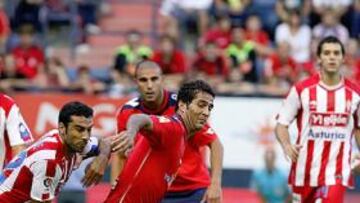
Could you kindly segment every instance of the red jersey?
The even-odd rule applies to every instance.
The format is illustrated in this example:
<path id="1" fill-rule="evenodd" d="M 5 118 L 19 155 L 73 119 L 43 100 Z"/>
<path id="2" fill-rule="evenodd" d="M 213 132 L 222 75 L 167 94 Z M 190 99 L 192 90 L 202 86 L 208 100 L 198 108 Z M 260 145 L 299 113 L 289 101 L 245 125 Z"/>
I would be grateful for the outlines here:
<path id="1" fill-rule="evenodd" d="M 217 76 L 215 75 L 222 76 L 226 77 L 229 73 L 229 69 L 226 62 L 225 58 L 222 56 L 218 56 L 214 61 L 210 61 L 206 60 L 204 55 L 200 53 L 195 60 L 194 64 L 193 65 L 193 69 L 197 71 L 202 72 L 210 76 Z"/>
<path id="2" fill-rule="evenodd" d="M 159 51 L 156 51 L 153 56 L 152 60 L 158 64 L 161 68 L 163 73 L 166 74 L 185 73 L 186 69 L 185 58 L 184 54 L 180 51 L 178 50 L 174 50 L 169 61 L 165 61 L 164 58 L 165 57 L 163 52 Z"/>
<path id="3" fill-rule="evenodd" d="M 168 191 L 173 192 L 189 191 L 201 188 L 205 188 L 209 186 L 211 181 L 210 178 L 209 171 L 205 163 L 204 156 L 202 152 L 203 147 L 209 144 L 218 138 L 214 131 L 210 126 L 206 125 L 202 130 L 198 132 L 185 143 L 185 150 L 184 155 L 182 159 L 182 164 L 179 169 L 178 174 L 175 180 L 170 187 Z"/>
<path id="4" fill-rule="evenodd" d="M 191 138 L 185 142 L 185 150 L 181 165 L 178 172 L 175 180 L 169 189 L 169 191 L 180 191 L 191 190 L 208 187 L 210 183 L 210 178 L 208 170 L 205 164 L 204 157 L 201 151 L 201 147 L 208 145 L 217 138 L 216 134 L 209 126 L 205 126 L 202 130 L 198 132 Z M 162 104 L 158 111 L 153 111 L 146 109 L 140 98 L 135 98 L 129 101 L 118 111 L 117 120 L 117 131 L 120 132 L 126 129 L 126 123 L 129 117 L 133 114 L 143 113 L 148 114 L 163 115 L 172 116 L 175 112 L 177 95 L 164 90 L 164 99 Z"/>
<path id="5" fill-rule="evenodd" d="M 43 137 L 28 148 L 17 155 L 4 169 L 0 175 L 0 202 L 21 203 L 26 202 L 32 199 L 39 201 L 48 201 L 53 199 L 57 195 L 61 188 L 66 182 L 71 174 L 76 160 L 75 154 L 70 154 L 66 153 L 62 139 L 56 130 L 52 130 Z M 92 156 L 98 152 L 98 142 L 96 138 L 90 138 L 90 140 L 82 153 L 87 156 Z"/>
<path id="6" fill-rule="evenodd" d="M 142 138 L 141 136 L 136 143 L 133 151 L 131 152 L 122 172 L 118 178 L 115 187 L 112 189 L 105 202 L 110 203 L 118 202 L 125 203 L 133 203 L 137 202 L 156 203 L 160 202 L 164 196 L 169 186 L 174 179 L 177 171 L 181 163 L 181 158 L 183 155 L 187 133 L 182 121 L 176 115 L 171 117 L 161 116 L 151 116 L 153 123 L 153 129 L 151 132 L 141 131 Z"/>
<path id="7" fill-rule="evenodd" d="M 360 123 L 358 117 L 358 113 L 360 102 L 360 88 L 345 78 L 338 85 L 330 87 L 324 84 L 320 79 L 318 74 L 298 83 L 293 87 L 285 100 L 278 116 L 278 123 L 288 126 L 295 118 L 297 123 L 298 133 L 296 143 L 302 145 L 297 161 L 292 163 L 291 170 L 289 177 L 289 184 L 296 186 L 309 186 L 314 187 L 328 185 L 337 185 L 352 186 L 351 163 L 352 143 L 353 130 L 360 127 Z"/>
<path id="8" fill-rule="evenodd" d="M 35 77 L 37 75 L 39 66 L 40 65 L 44 63 L 44 55 L 42 50 L 36 46 L 33 46 L 26 49 L 19 47 L 15 48 L 12 53 L 13 56 L 16 64 L 16 69 L 17 73 L 27 78 L 31 79 Z"/>

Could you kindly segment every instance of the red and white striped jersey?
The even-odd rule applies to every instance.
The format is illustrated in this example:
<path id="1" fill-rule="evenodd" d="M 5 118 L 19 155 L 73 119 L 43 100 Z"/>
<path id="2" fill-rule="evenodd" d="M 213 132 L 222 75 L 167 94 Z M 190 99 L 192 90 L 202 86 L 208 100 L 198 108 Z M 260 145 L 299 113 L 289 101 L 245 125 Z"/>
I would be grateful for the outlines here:
<path id="1" fill-rule="evenodd" d="M 32 141 L 32 137 L 31 133 L 20 112 L 18 107 L 15 103 L 13 99 L 6 95 L 0 93 L 0 169 L 2 170 L 5 165 L 13 158 L 12 149 L 10 149 L 14 146 L 28 143 Z"/>
<path id="2" fill-rule="evenodd" d="M 59 135 L 57 130 L 52 130 L 43 137 L 28 148 L 17 155 L 4 169 L 0 175 L 0 202 L 4 202 L 21 203 L 29 200 L 46 201 L 54 199 L 54 198 L 68 179 L 74 167 L 76 159 L 75 153 L 67 153 L 65 148 L 62 139 Z M 84 150 L 84 154 L 93 153 L 93 150 L 97 151 L 98 142 L 96 138 L 90 140 Z"/>
<path id="3" fill-rule="evenodd" d="M 289 179 L 290 184 L 296 186 L 317 186 L 341 184 L 345 186 L 352 186 L 351 167 L 351 157 L 353 129 L 360 127 L 360 123 L 358 118 L 360 99 L 360 89 L 348 80 L 344 78 L 338 85 L 330 87 L 324 84 L 320 79 L 320 75 L 318 74 L 298 83 L 293 87 L 284 102 L 277 119 L 278 123 L 289 126 L 296 118 L 297 123 L 298 133 L 296 143 L 302 145 L 297 161 L 292 163 Z"/>

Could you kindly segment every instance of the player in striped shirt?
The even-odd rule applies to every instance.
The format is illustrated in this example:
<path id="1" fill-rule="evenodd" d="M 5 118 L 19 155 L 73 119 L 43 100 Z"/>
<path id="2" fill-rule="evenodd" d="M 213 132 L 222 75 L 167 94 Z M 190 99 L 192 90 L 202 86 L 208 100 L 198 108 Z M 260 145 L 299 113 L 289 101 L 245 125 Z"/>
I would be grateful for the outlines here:
<path id="1" fill-rule="evenodd" d="M 2 170 L 3 168 L 14 156 L 27 147 L 27 145 L 31 143 L 33 139 L 31 133 L 20 112 L 19 108 L 11 97 L 0 93 L 0 169 Z"/>
<path id="2" fill-rule="evenodd" d="M 164 196 L 168 188 L 176 176 L 177 171 L 181 163 L 181 159 L 185 149 L 185 143 L 192 138 L 196 132 L 202 129 L 206 124 L 211 111 L 213 107 L 214 93 L 208 84 L 202 81 L 187 82 L 179 89 L 177 108 L 177 113 L 172 116 L 151 116 L 144 114 L 140 114 L 132 115 L 127 122 L 126 131 L 122 131 L 117 138 L 122 141 L 117 146 L 123 146 L 118 150 L 123 153 L 133 144 L 135 136 L 137 136 L 137 140 L 120 175 L 114 188 L 112 189 L 105 202 L 110 203 L 134 203 L 138 202 L 155 203 L 159 203 Z"/>
<path id="3" fill-rule="evenodd" d="M 277 119 L 276 134 L 279 141 L 285 153 L 292 161 L 289 177 L 289 184 L 292 185 L 293 195 L 293 202 L 303 202 L 309 203 L 314 202 L 339 203 L 343 202 L 346 188 L 353 186 L 351 171 L 351 143 L 354 135 L 358 146 L 360 146 L 360 133 L 359 129 L 360 125 L 358 117 L 360 101 L 360 90 L 358 86 L 342 76 L 340 70 L 344 60 L 345 53 L 343 44 L 336 37 L 326 37 L 319 44 L 317 50 L 318 63 L 320 67 L 319 73 L 295 84 L 291 89 L 287 97 L 284 102 Z M 296 119 L 298 132 L 296 143 L 292 144 L 289 138 L 288 126 Z"/>
<path id="4" fill-rule="evenodd" d="M 59 115 L 59 128 L 49 132 L 39 140 L 25 150 L 19 153 L 4 169 L 0 175 L 0 202 L 22 203 L 25 202 L 51 202 L 61 189 L 68 179 L 74 167 L 76 159 L 76 153 L 80 153 L 86 156 L 91 156 L 98 155 L 92 165 L 89 166 L 84 182 L 86 184 L 99 181 L 103 174 L 93 172 L 94 168 L 101 167 L 105 170 L 110 152 L 110 143 L 102 139 L 101 141 L 94 137 L 90 137 L 91 129 L 93 125 L 93 111 L 90 107 L 78 102 L 70 102 L 63 106 Z"/>

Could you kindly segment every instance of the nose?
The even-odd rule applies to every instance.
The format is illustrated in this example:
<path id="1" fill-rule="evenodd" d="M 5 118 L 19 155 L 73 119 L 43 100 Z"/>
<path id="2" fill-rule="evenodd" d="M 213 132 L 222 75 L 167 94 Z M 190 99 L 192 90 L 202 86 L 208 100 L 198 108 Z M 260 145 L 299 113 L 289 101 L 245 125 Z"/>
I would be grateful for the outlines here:
<path id="1" fill-rule="evenodd" d="M 148 81 L 147 83 L 147 87 L 148 89 L 152 89 L 153 87 L 153 82 L 152 81 Z"/>
<path id="2" fill-rule="evenodd" d="M 209 116 L 210 115 L 210 111 L 209 107 L 205 107 L 203 110 L 202 114 L 206 116 Z"/>

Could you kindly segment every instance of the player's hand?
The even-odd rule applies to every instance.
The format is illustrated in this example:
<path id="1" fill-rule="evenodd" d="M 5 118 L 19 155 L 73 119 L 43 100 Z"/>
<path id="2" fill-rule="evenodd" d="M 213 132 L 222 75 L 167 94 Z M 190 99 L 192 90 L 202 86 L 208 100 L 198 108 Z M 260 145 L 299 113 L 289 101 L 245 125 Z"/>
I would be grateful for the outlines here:
<path id="1" fill-rule="evenodd" d="M 99 156 L 95 157 L 93 161 L 87 166 L 85 171 L 85 175 L 81 181 L 83 185 L 83 186 L 88 187 L 94 184 L 98 184 L 102 178 L 105 172 L 107 165 L 109 159 L 108 156 L 102 155 L 97 155 Z"/>
<path id="2" fill-rule="evenodd" d="M 357 175 L 360 175 L 360 154 L 356 154 L 352 159 L 351 164 L 351 168 L 353 173 Z"/>
<path id="3" fill-rule="evenodd" d="M 283 148 L 284 150 L 284 152 L 286 156 L 286 158 L 291 158 L 289 159 L 293 162 L 296 162 L 298 158 L 299 152 L 302 147 L 302 145 L 288 145 Z"/>
<path id="4" fill-rule="evenodd" d="M 220 203 L 222 198 L 222 194 L 221 185 L 219 184 L 211 184 L 207 189 L 201 201 L 201 203 Z"/>
<path id="5" fill-rule="evenodd" d="M 132 148 L 133 144 L 133 133 L 132 133 L 128 131 L 123 131 L 112 137 L 111 147 L 112 151 L 112 152 L 119 151 L 117 152 L 125 154 L 125 152 Z"/>

